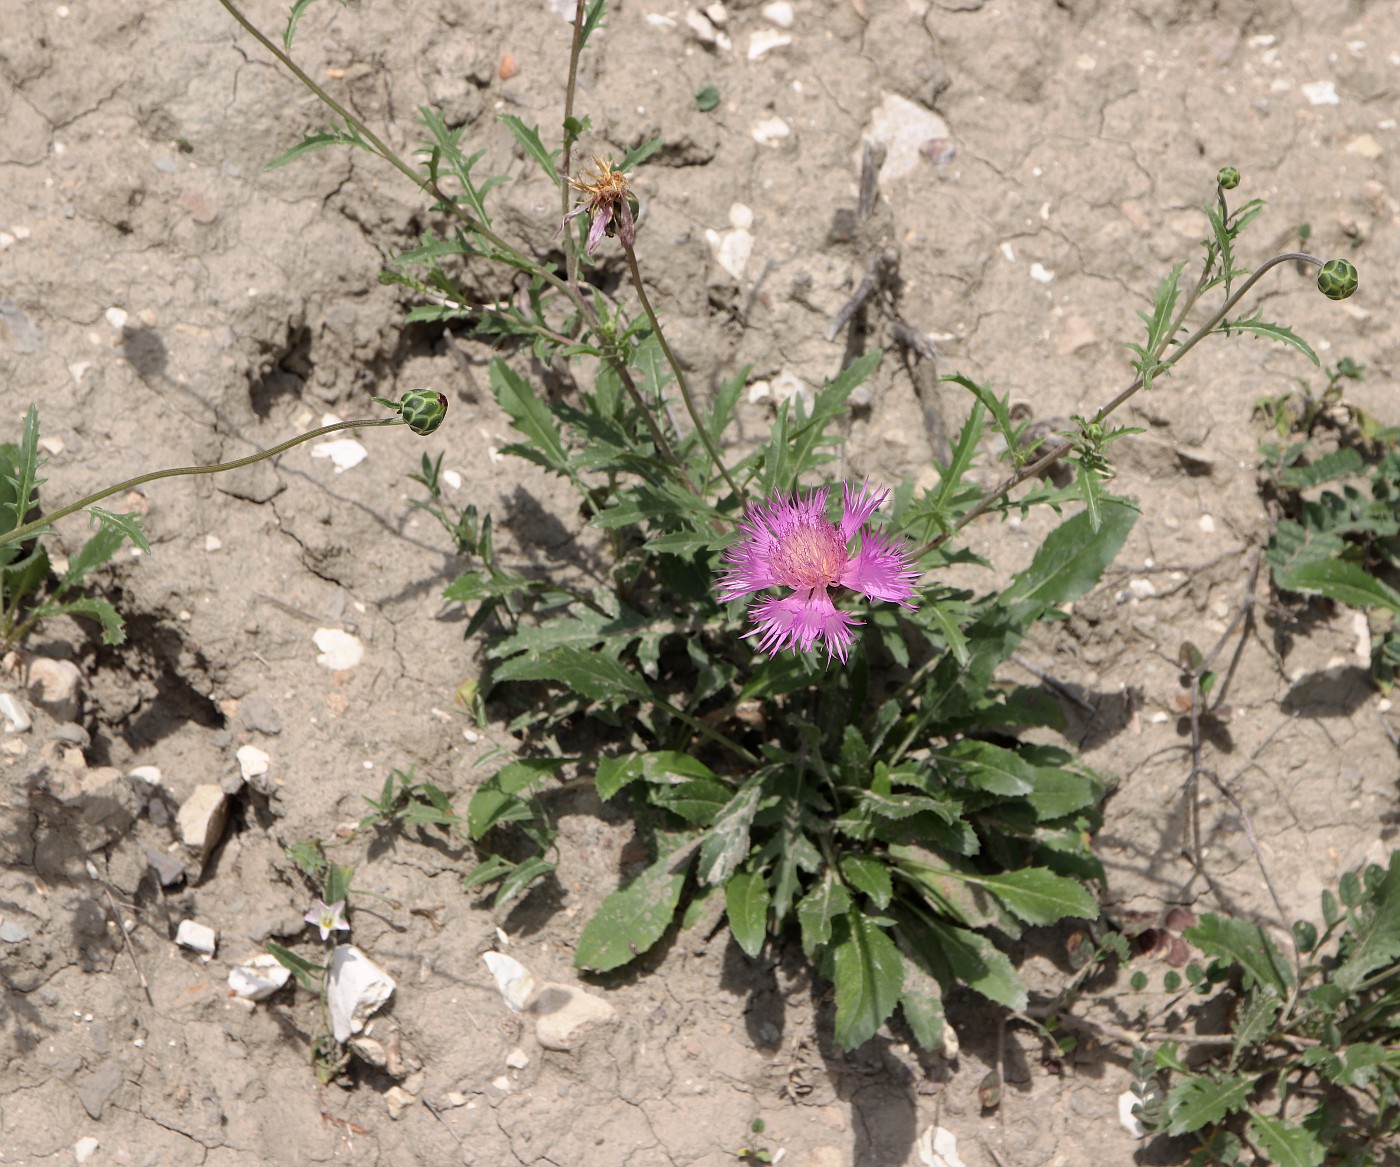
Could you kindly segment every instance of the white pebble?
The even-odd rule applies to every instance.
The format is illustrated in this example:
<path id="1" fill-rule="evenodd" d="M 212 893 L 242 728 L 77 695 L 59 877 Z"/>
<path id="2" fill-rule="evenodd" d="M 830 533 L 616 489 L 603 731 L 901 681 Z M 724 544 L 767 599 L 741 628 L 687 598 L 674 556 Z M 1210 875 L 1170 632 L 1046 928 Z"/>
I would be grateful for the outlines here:
<path id="1" fill-rule="evenodd" d="M 12 694 L 4 693 L 0 695 L 0 720 L 3 720 L 5 731 L 13 733 L 23 733 L 32 728 L 32 720 L 29 715 Z"/>
<path id="2" fill-rule="evenodd" d="M 215 930 L 193 920 L 185 919 L 179 924 L 176 937 L 177 944 L 203 954 L 211 956 L 216 952 L 217 936 Z"/>
<path id="3" fill-rule="evenodd" d="M 367 457 L 368 451 L 359 441 L 349 438 L 341 438 L 318 444 L 312 447 L 311 454 L 313 458 L 330 458 L 337 474 L 359 464 Z"/>
<path id="4" fill-rule="evenodd" d="M 734 229 L 747 231 L 752 228 L 754 221 L 753 211 L 746 205 L 741 203 L 735 203 L 730 206 L 728 214 L 730 224 Z"/>
<path id="5" fill-rule="evenodd" d="M 240 998 L 251 1001 L 263 1000 L 285 985 L 292 975 L 289 970 L 269 954 L 262 954 L 235 967 L 229 972 L 228 981 L 230 989 Z"/>
<path id="6" fill-rule="evenodd" d="M 128 319 L 128 314 L 122 309 L 118 307 L 110 307 L 104 314 L 106 320 L 110 327 L 115 330 L 119 330 L 124 327 Z"/>
<path id="7" fill-rule="evenodd" d="M 765 5 L 762 9 L 762 15 L 770 22 L 782 28 L 791 28 L 794 21 L 794 13 L 793 6 L 785 0 L 774 0 L 774 2 Z"/>
<path id="8" fill-rule="evenodd" d="M 1126 1091 L 1118 1096 L 1118 1118 L 1121 1127 L 1135 1139 L 1143 1139 L 1146 1135 L 1145 1127 L 1138 1117 L 1134 1112 L 1134 1108 L 1143 1100 L 1131 1091 Z"/>
<path id="9" fill-rule="evenodd" d="M 783 140 L 790 136 L 791 130 L 788 124 L 781 118 L 774 116 L 762 119 L 752 125 L 750 132 L 753 139 L 761 145 L 776 146 Z"/>
<path id="10" fill-rule="evenodd" d="M 441 479 L 450 489 L 455 490 L 461 489 L 463 479 L 458 471 L 450 469 L 441 472 Z"/>
<path id="11" fill-rule="evenodd" d="M 317 663 L 335 671 L 343 671 L 356 667 L 364 657 L 364 648 L 362 642 L 356 637 L 339 629 L 320 628 L 313 635 L 313 640 L 322 653 L 317 658 Z"/>
<path id="12" fill-rule="evenodd" d="M 751 35 L 747 52 L 747 59 L 751 61 L 757 59 L 773 49 L 787 46 L 792 43 L 791 37 L 784 33 L 770 29 L 759 29 Z"/>
<path id="13" fill-rule="evenodd" d="M 1212 533 L 1215 529 L 1215 524 L 1212 516 L 1207 514 L 1201 516 L 1198 522 L 1199 529 L 1204 533 Z"/>
<path id="14" fill-rule="evenodd" d="M 1054 280 L 1055 276 L 1054 272 L 1047 269 L 1038 262 L 1031 264 L 1030 271 L 1031 278 L 1039 282 L 1048 284 Z"/>
<path id="15" fill-rule="evenodd" d="M 270 758 L 266 752 L 253 745 L 245 745 L 236 750 L 236 756 L 244 781 L 250 781 L 267 773 L 270 766 Z"/>
<path id="16" fill-rule="evenodd" d="M 208 552 L 215 552 L 221 549 L 223 545 L 221 540 L 216 536 L 212 534 L 207 534 L 204 541 L 204 549 Z"/>
<path id="17" fill-rule="evenodd" d="M 1335 90 L 1335 83 L 1331 81 L 1318 81 L 1302 85 L 1301 90 L 1312 106 L 1341 104 Z"/>
<path id="18" fill-rule="evenodd" d="M 77 1140 L 74 1146 L 74 1155 L 76 1163 L 83 1164 L 87 1162 L 98 1149 L 100 1145 L 98 1138 L 86 1136 Z"/>

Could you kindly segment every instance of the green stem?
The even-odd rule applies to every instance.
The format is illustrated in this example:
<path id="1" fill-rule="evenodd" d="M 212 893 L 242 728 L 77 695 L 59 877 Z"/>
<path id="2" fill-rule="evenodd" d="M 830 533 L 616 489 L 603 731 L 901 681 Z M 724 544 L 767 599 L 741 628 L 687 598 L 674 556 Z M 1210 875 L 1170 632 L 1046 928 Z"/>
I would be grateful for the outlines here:
<path id="1" fill-rule="evenodd" d="M 1072 450 L 1072 443 L 1064 441 L 1054 446 L 1038 459 L 1018 470 L 991 490 L 969 511 L 959 518 L 950 530 L 932 539 L 918 551 L 919 557 L 937 547 L 984 513 L 1019 484 L 1038 474 L 1061 459 Z M 1272 257 L 1258 268 L 1221 306 L 1210 319 L 1178 347 L 1176 351 L 1159 366 L 1153 375 L 1157 376 L 1169 369 L 1222 323 L 1228 314 L 1268 271 L 1279 264 L 1292 261 L 1309 263 L 1321 268 L 1323 261 L 1306 253 L 1290 252 Z M 1140 375 L 1129 385 L 1096 413 L 1094 420 L 1098 424 L 1140 390 L 1145 382 Z M 1200 290 L 1189 296 L 1187 306 L 1178 317 L 1178 322 L 1195 302 Z M 1176 322 L 1164 342 L 1168 343 L 1180 325 Z"/>
<path id="2" fill-rule="evenodd" d="M 643 308 L 675 376 L 685 405 L 694 426 L 711 459 L 713 468 L 719 472 L 736 498 L 741 498 L 739 489 L 731 476 L 698 413 L 685 376 L 666 338 L 645 290 L 635 254 L 634 249 L 626 243 L 622 243 L 622 248 L 627 260 L 633 284 Z"/>
<path id="3" fill-rule="evenodd" d="M 562 173 L 566 178 L 561 184 L 561 220 L 569 214 L 570 187 L 566 177 L 572 173 L 572 153 L 573 139 L 568 126 L 573 116 L 577 80 L 578 65 L 583 45 L 582 33 L 585 17 L 586 0 L 577 0 L 575 13 L 564 108 L 562 154 Z M 563 232 L 566 278 L 570 288 L 577 288 L 577 250 L 575 244 L 575 234 L 571 226 L 566 224 Z"/>
<path id="4" fill-rule="evenodd" d="M 242 458 L 220 464 L 167 469 L 147 473 L 106 488 L 78 501 L 0 535 L 0 546 L 24 539 L 56 521 L 118 493 L 127 491 L 156 480 L 172 477 L 220 473 L 245 467 L 282 453 L 304 442 L 333 433 L 350 429 L 405 424 L 400 417 L 343 421 L 302 434 L 267 450 Z"/>

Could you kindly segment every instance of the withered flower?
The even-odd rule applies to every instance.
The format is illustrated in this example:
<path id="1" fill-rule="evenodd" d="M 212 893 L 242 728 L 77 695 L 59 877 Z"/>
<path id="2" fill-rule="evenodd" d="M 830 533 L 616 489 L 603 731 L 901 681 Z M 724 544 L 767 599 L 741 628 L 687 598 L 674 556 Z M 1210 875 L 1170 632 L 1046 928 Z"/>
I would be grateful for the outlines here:
<path id="1" fill-rule="evenodd" d="M 604 235 L 618 235 L 624 247 L 632 248 L 635 238 L 634 220 L 626 176 L 619 170 L 614 169 L 611 162 L 595 155 L 593 161 L 597 174 L 567 178 L 569 185 L 585 195 L 585 201 L 566 215 L 562 224 L 587 211 L 592 217 L 585 250 L 591 256 Z"/>

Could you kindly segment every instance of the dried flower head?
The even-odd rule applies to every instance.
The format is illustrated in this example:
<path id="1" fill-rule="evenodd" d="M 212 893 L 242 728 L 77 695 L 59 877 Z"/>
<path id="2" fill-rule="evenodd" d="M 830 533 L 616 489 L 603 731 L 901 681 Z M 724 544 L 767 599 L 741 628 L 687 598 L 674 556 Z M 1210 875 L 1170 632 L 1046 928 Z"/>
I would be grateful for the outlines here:
<path id="1" fill-rule="evenodd" d="M 343 899 L 329 905 L 318 899 L 304 917 L 304 921 L 319 927 L 322 941 L 326 941 L 334 930 L 349 930 L 350 926 L 344 915 L 346 903 Z"/>
<path id="2" fill-rule="evenodd" d="M 824 517 L 830 489 L 823 487 L 789 498 L 775 494 L 762 504 L 751 504 L 740 527 L 742 539 L 728 550 L 718 585 L 720 598 L 727 601 L 772 587 L 792 587 L 789 596 L 764 598 L 749 611 L 760 649 L 772 656 L 787 648 L 808 653 L 820 644 L 830 658 L 846 660 L 854 640 L 853 629 L 864 623 L 832 604 L 831 589 L 847 588 L 874 600 L 895 602 L 910 608 L 917 573 L 909 544 L 869 525 L 869 519 L 888 496 L 888 491 L 872 492 L 867 483 L 855 488 L 847 482 L 843 494 L 843 514 L 838 525 Z M 858 534 L 859 549 L 849 549 Z"/>
<path id="3" fill-rule="evenodd" d="M 589 212 L 592 216 L 586 247 L 587 253 L 591 256 L 604 234 L 611 236 L 615 230 L 624 246 L 631 249 L 635 239 L 635 229 L 627 179 L 620 170 L 615 170 L 610 161 L 595 155 L 593 161 L 596 174 L 567 179 L 569 185 L 585 195 L 585 201 L 565 216 L 564 225 L 580 214 Z"/>

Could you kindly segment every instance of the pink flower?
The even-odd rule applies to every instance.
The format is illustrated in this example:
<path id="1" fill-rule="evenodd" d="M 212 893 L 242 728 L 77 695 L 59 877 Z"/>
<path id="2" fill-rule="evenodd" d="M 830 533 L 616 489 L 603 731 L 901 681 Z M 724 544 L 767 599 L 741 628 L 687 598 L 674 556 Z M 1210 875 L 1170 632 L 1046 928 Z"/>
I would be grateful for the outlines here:
<path id="1" fill-rule="evenodd" d="M 624 247 L 631 249 L 635 241 L 635 228 L 627 179 L 621 171 L 614 169 L 610 161 L 594 156 L 595 175 L 577 178 L 567 177 L 568 184 L 585 196 L 585 201 L 564 216 L 561 230 L 576 216 L 587 213 L 592 215 L 586 247 L 587 254 L 591 256 L 606 233 L 610 237 L 616 232 Z"/>
<path id="2" fill-rule="evenodd" d="M 829 592 L 833 588 L 848 588 L 876 601 L 891 601 L 913 609 L 910 599 L 917 576 L 910 544 L 869 526 L 868 521 L 888 496 L 888 491 L 872 492 L 867 483 L 857 488 L 844 485 L 843 512 L 839 525 L 824 518 L 830 488 L 824 487 L 788 498 L 775 494 L 762 504 L 751 504 L 740 527 L 743 538 L 728 550 L 718 585 L 720 599 L 726 601 L 776 586 L 794 589 L 784 597 L 764 597 L 749 612 L 760 649 L 773 656 L 786 648 L 809 653 L 820 643 L 830 658 L 847 659 L 860 620 L 834 606 Z M 861 542 L 858 551 L 849 548 L 857 533 Z"/>
<path id="3" fill-rule="evenodd" d="M 343 899 L 329 905 L 318 898 L 311 909 L 304 917 L 304 921 L 319 927 L 322 941 L 326 941 L 334 930 L 349 930 L 350 926 L 344 916 L 346 904 Z"/>

